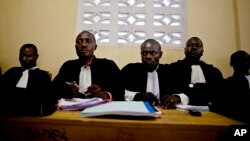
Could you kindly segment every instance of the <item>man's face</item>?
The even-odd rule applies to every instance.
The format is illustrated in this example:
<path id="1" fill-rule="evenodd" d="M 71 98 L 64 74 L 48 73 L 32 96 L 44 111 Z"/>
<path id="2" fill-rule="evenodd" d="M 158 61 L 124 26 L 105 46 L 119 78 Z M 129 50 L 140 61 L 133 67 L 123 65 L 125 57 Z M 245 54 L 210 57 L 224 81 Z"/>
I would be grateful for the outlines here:
<path id="1" fill-rule="evenodd" d="M 36 66 L 36 62 L 38 57 L 38 54 L 35 53 L 33 49 L 34 48 L 26 48 L 22 50 L 21 50 L 19 54 L 19 59 L 21 66 L 25 69 L 32 68 L 32 67 Z"/>
<path id="2" fill-rule="evenodd" d="M 185 48 L 185 52 L 186 58 L 195 60 L 199 60 L 202 55 L 203 55 L 203 50 L 204 52 L 203 47 L 203 45 L 201 41 L 199 40 L 197 40 L 191 39 L 187 44 Z"/>
<path id="3" fill-rule="evenodd" d="M 155 68 L 159 63 L 159 61 L 162 55 L 162 53 L 160 49 L 157 45 L 152 44 L 152 43 L 149 42 L 144 44 L 141 47 L 141 55 L 142 63 L 146 64 L 149 68 L 155 69 Z"/>
<path id="4" fill-rule="evenodd" d="M 243 71 L 244 69 L 246 74 L 249 73 L 250 69 L 250 55 L 246 53 L 244 57 L 244 60 L 242 60 L 243 66 L 242 64 Z"/>
<path id="5" fill-rule="evenodd" d="M 91 33 L 85 32 L 81 33 L 77 36 L 75 43 L 75 46 L 77 54 L 79 58 L 86 58 L 94 56 L 94 51 L 95 51 L 97 47 L 94 37 Z"/>
<path id="6" fill-rule="evenodd" d="M 243 73 L 247 75 L 249 74 L 250 66 L 250 57 L 248 53 L 245 52 L 237 55 L 239 56 L 236 58 L 234 58 L 234 60 L 235 61 L 231 60 L 232 61 L 235 63 L 232 64 L 230 63 L 233 67 L 235 71 Z"/>

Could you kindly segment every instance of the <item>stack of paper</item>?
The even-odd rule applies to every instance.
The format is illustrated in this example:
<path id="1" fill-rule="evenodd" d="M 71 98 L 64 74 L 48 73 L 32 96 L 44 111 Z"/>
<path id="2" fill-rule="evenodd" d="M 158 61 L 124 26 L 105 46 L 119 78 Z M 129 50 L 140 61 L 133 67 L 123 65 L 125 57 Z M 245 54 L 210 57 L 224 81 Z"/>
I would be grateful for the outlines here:
<path id="1" fill-rule="evenodd" d="M 106 100 L 104 100 L 100 98 L 95 97 L 95 98 L 88 99 L 74 98 L 70 99 L 62 98 L 59 100 L 58 108 L 61 110 L 80 110 L 90 107 L 104 103 L 109 102 Z"/>
<path id="2" fill-rule="evenodd" d="M 81 116 L 84 117 L 92 117 L 109 115 L 128 116 L 133 116 L 152 117 L 157 117 L 161 114 L 160 110 L 153 106 L 148 102 L 136 101 L 129 101 L 131 102 L 125 101 L 114 101 L 107 103 L 84 109 L 81 113 Z"/>
<path id="3" fill-rule="evenodd" d="M 207 106 L 202 106 L 188 105 L 180 104 L 176 104 L 176 108 L 184 110 L 190 110 L 205 111 L 209 111 L 209 107 Z"/>

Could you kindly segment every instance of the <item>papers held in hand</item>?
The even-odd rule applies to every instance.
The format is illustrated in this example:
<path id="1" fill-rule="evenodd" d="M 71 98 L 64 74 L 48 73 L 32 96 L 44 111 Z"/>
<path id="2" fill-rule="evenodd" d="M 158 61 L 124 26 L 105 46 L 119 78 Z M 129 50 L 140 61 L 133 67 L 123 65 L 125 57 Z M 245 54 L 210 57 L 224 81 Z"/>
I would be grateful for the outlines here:
<path id="1" fill-rule="evenodd" d="M 85 110 L 81 111 L 81 116 L 83 117 L 87 117 L 106 116 L 129 116 L 148 117 L 159 117 L 160 113 L 161 114 L 160 110 L 155 107 L 148 102 L 138 101 L 129 101 L 131 102 L 125 101 L 114 101 L 110 102 L 92 107 L 84 109 Z"/>
<path id="2" fill-rule="evenodd" d="M 62 98 L 59 100 L 59 102 L 58 106 L 59 110 L 80 110 L 90 107 L 98 105 L 104 103 L 109 102 L 106 100 L 104 100 L 100 98 L 95 97 L 95 98 L 86 99 L 78 98 L 74 98 L 70 99 Z"/>

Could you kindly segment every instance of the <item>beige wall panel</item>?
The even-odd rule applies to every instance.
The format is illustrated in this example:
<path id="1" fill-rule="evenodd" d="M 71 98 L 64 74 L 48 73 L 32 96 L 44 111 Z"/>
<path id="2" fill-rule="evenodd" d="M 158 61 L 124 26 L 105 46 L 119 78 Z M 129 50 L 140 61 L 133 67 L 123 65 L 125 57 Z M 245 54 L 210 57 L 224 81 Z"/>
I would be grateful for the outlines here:
<path id="1" fill-rule="evenodd" d="M 238 6 L 239 23 L 240 40 L 241 41 L 240 44 L 241 45 L 239 49 L 241 49 L 247 51 L 250 55 L 250 1 L 248 0 L 237 0 Z"/>
<path id="2" fill-rule="evenodd" d="M 77 58 L 74 47 L 74 41 L 76 34 L 76 26 L 77 8 L 78 0 L 0 0 L 0 65 L 4 72 L 11 67 L 15 66 L 19 66 L 18 58 L 18 54 L 20 46 L 26 43 L 35 43 L 38 47 L 40 56 L 39 57 L 38 64 L 41 68 L 52 72 L 54 78 L 62 64 L 62 63 L 69 59 L 73 59 Z M 249 0 L 187 0 L 188 37 L 197 36 L 203 40 L 205 52 L 202 60 L 219 68 L 225 77 L 232 75 L 232 70 L 229 65 L 229 56 L 240 47 L 245 50 L 250 51 L 249 42 L 249 12 Z M 97 57 L 113 59 L 117 64 L 121 68 L 128 63 L 133 62 L 140 62 L 140 48 L 135 46 L 125 45 L 119 47 L 104 45 L 99 45 L 96 54 Z M 183 48 L 176 49 L 174 48 L 163 48 L 163 55 L 160 63 L 171 63 L 183 58 L 184 56 Z"/>

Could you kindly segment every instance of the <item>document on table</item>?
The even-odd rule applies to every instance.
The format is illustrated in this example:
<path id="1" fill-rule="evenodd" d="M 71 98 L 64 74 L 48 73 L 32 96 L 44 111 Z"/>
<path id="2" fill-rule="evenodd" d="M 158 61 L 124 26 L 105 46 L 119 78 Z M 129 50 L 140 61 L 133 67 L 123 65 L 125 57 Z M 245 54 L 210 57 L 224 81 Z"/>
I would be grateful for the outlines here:
<path id="1" fill-rule="evenodd" d="M 176 108 L 186 110 L 192 110 L 205 111 L 209 111 L 209 107 L 207 106 L 200 106 L 188 105 L 180 104 L 176 104 Z"/>
<path id="2" fill-rule="evenodd" d="M 80 110 L 90 107 L 94 106 L 108 102 L 107 100 L 104 100 L 100 98 L 95 97 L 95 98 L 86 99 L 78 98 L 74 98 L 70 99 L 62 98 L 59 100 L 59 102 L 58 106 L 59 110 Z"/>
<path id="3" fill-rule="evenodd" d="M 81 111 L 81 116 L 84 117 L 92 117 L 109 115 L 124 116 L 131 116 L 154 117 L 159 117 L 160 113 L 161 114 L 160 110 L 155 107 L 148 102 L 138 101 L 113 101 L 108 103 L 107 103 L 84 109 L 85 110 Z"/>

